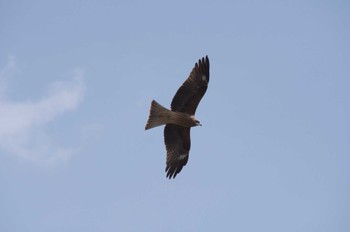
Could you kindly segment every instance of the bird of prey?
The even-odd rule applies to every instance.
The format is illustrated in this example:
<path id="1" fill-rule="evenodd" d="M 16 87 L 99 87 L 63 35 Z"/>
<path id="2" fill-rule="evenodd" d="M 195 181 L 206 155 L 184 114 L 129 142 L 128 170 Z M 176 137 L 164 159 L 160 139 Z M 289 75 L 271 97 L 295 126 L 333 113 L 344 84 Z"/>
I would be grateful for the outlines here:
<path id="1" fill-rule="evenodd" d="M 209 60 L 207 55 L 201 59 L 196 63 L 189 76 L 176 93 L 172 101 L 170 110 L 161 105 L 152 99 L 149 116 L 145 129 L 146 130 L 159 126 L 165 125 L 164 132 L 164 140 L 167 152 L 166 167 L 165 172 L 167 172 L 166 176 L 170 179 L 175 177 L 187 163 L 191 144 L 190 137 L 190 128 L 201 125 L 194 115 L 199 103 L 207 89 L 209 81 Z"/>

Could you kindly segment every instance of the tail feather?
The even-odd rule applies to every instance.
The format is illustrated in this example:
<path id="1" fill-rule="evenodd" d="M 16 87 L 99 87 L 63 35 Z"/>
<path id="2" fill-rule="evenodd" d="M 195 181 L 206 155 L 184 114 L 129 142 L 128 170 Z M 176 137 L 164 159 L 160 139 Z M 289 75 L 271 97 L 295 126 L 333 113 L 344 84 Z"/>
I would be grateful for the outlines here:
<path id="1" fill-rule="evenodd" d="M 166 124 L 166 114 L 169 110 L 162 106 L 157 102 L 154 100 L 152 100 L 151 105 L 149 117 L 147 123 L 145 127 L 145 131 L 146 130 L 159 126 Z"/>

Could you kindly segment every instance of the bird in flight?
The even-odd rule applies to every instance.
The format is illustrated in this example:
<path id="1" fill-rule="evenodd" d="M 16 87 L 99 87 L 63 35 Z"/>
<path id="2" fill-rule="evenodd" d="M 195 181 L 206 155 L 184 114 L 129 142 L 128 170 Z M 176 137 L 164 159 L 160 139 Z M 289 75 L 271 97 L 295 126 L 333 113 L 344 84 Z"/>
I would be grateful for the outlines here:
<path id="1" fill-rule="evenodd" d="M 167 152 L 166 167 L 165 171 L 168 178 L 175 178 L 176 176 L 188 162 L 189 152 L 191 144 L 190 137 L 190 127 L 201 126 L 200 122 L 195 117 L 195 112 L 199 103 L 207 89 L 209 81 L 209 60 L 207 55 L 201 59 L 196 63 L 189 76 L 176 93 L 171 103 L 171 110 L 164 107 L 154 100 L 152 100 L 150 110 L 149 117 L 145 129 L 146 130 L 159 126 L 165 125 L 164 132 L 164 140 Z"/>

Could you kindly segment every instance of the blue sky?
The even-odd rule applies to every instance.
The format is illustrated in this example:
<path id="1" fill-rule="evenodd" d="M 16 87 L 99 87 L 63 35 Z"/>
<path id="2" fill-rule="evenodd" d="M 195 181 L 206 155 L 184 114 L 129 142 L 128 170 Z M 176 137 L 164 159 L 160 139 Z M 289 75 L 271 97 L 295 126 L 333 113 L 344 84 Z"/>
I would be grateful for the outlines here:
<path id="1" fill-rule="evenodd" d="M 350 4 L 346 1 L 80 1 L 12 1 L 2 0 L 0 5 L 0 231 L 207 231 L 306 231 L 350 231 L 350 198 Z M 211 64 L 211 77 L 208 90 L 195 114 L 204 126 L 191 130 L 192 145 L 189 162 L 173 181 L 165 178 L 165 151 L 162 128 L 143 131 L 152 98 L 168 108 L 176 91 L 186 78 L 197 60 L 205 55 L 209 56 Z"/>

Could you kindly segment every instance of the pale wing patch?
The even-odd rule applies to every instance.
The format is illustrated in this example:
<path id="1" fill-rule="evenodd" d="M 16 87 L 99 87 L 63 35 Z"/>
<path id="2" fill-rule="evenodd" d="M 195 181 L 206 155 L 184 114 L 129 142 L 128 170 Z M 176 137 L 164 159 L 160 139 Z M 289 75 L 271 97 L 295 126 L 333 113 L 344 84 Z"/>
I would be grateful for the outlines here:
<path id="1" fill-rule="evenodd" d="M 189 154 L 183 154 L 179 156 L 178 159 L 181 160 L 185 159 L 188 155 Z"/>
<path id="2" fill-rule="evenodd" d="M 207 84 L 207 79 L 205 75 L 202 75 L 201 77 L 202 81 L 206 82 Z"/>

